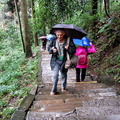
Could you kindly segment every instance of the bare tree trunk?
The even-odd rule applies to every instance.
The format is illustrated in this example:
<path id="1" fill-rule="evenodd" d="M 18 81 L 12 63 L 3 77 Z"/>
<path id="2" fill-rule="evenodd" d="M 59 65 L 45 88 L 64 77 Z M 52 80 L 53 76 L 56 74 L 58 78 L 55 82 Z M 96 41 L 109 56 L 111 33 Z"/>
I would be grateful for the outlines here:
<path id="1" fill-rule="evenodd" d="M 37 46 L 38 46 L 38 42 L 37 33 L 35 30 L 35 26 L 34 28 L 35 24 L 35 21 L 34 23 L 35 14 L 34 16 L 35 11 L 34 0 L 31 0 L 31 4 L 32 12 L 33 24 L 33 33 L 34 45 Z"/>
<path id="2" fill-rule="evenodd" d="M 21 0 L 21 5 L 22 17 L 23 27 L 24 33 L 25 47 L 26 58 L 32 57 L 32 53 L 30 39 L 29 28 L 28 21 L 27 8 L 27 4 L 26 0 Z"/>
<path id="3" fill-rule="evenodd" d="M 14 0 L 16 12 L 18 17 L 18 21 L 20 32 L 22 42 L 23 46 L 24 54 L 25 52 L 25 48 L 23 36 L 21 23 L 19 12 L 16 0 Z"/>
<path id="4" fill-rule="evenodd" d="M 98 0 L 92 0 L 92 15 L 95 16 L 93 15 L 97 14 L 98 6 Z M 92 39 L 96 39 L 96 35 L 95 37 L 97 31 L 96 28 L 96 26 L 98 22 L 96 18 L 94 18 L 93 21 L 93 28 L 92 26 L 93 30 L 93 34 L 94 38 Z"/>
<path id="5" fill-rule="evenodd" d="M 46 35 L 46 27 L 44 22 L 43 29 L 43 35 Z"/>
<path id="6" fill-rule="evenodd" d="M 106 14 L 110 19 L 109 13 L 108 15 L 109 7 L 109 0 L 104 0 L 104 9 Z"/>
<path id="7" fill-rule="evenodd" d="M 92 13 L 94 16 L 97 12 L 98 8 L 98 0 L 92 0 Z"/>

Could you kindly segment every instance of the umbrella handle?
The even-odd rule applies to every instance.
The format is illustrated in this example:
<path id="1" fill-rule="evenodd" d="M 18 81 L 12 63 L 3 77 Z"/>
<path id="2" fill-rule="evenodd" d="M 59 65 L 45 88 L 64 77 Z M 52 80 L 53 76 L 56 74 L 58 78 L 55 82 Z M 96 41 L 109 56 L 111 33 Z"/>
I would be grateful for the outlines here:
<path id="1" fill-rule="evenodd" d="M 68 52 L 66 52 L 67 56 L 67 60 L 70 60 L 70 56 L 69 56 Z"/>
<path id="2" fill-rule="evenodd" d="M 70 60 L 70 57 L 67 51 L 66 52 L 67 56 L 67 60 Z M 70 37 L 68 37 L 67 40 L 67 45 L 69 45 L 70 39 Z"/>

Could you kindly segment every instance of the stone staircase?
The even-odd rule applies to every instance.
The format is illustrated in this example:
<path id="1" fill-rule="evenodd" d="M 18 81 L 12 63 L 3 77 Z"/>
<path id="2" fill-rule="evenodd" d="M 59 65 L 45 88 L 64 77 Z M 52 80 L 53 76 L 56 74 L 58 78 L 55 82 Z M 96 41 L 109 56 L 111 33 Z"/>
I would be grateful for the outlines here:
<path id="1" fill-rule="evenodd" d="M 49 94 L 51 89 L 51 85 L 49 84 L 46 85 L 41 88 L 39 88 L 38 93 L 36 96 L 32 106 L 29 111 L 27 115 L 26 120 L 114 120 L 120 120 L 120 99 L 116 94 L 115 90 L 104 85 L 105 84 L 97 83 L 71 83 L 71 85 L 69 84 L 67 91 L 64 92 L 58 91 L 59 93 L 58 95 L 54 95 L 52 96 Z"/>
<path id="2" fill-rule="evenodd" d="M 40 84 L 37 91 L 35 98 L 31 107 L 27 113 L 26 118 L 26 120 L 120 120 L 120 97 L 116 95 L 116 93 L 115 89 L 106 85 L 101 83 L 97 83 L 94 81 L 90 81 L 90 77 L 86 78 L 85 82 L 81 82 L 75 83 L 75 70 L 71 69 L 68 73 L 68 78 L 67 91 L 62 92 L 60 88 L 61 84 L 59 80 L 58 87 L 58 94 L 56 95 L 50 95 L 51 87 L 52 87 L 51 80 L 51 71 L 49 66 L 49 62 L 50 56 L 47 52 L 43 52 L 42 55 L 42 59 L 41 64 L 45 63 L 42 67 L 42 76 L 43 84 Z"/>

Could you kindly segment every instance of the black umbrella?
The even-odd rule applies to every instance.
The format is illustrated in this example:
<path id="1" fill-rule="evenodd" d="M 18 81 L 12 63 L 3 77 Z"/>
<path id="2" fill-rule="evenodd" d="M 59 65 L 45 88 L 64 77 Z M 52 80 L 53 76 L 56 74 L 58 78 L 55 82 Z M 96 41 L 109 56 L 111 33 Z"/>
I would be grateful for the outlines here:
<path id="1" fill-rule="evenodd" d="M 50 34 L 54 34 L 55 30 L 62 29 L 64 29 L 66 34 L 66 36 L 73 38 L 81 39 L 83 37 L 87 35 L 87 34 L 84 30 L 77 27 L 71 24 L 56 24 L 55 27 L 54 25 L 50 31 Z"/>

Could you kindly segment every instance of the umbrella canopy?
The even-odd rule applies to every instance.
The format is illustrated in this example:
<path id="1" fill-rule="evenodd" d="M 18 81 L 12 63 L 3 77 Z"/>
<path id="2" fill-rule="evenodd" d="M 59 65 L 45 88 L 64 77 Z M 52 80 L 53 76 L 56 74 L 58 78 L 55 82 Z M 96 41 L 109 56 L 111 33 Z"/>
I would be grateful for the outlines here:
<path id="1" fill-rule="evenodd" d="M 46 36 L 43 36 L 39 37 L 39 39 L 46 39 L 48 37 Z"/>
<path id="2" fill-rule="evenodd" d="M 88 38 L 86 37 L 81 38 L 83 39 L 73 39 L 74 44 L 81 46 L 90 46 L 90 42 Z"/>
<path id="3" fill-rule="evenodd" d="M 71 24 L 56 24 L 55 27 L 54 25 L 50 31 L 50 34 L 54 34 L 55 30 L 62 29 L 64 29 L 66 34 L 66 36 L 73 38 L 81 39 L 83 37 L 87 35 L 87 34 L 84 30 L 77 27 Z"/>

